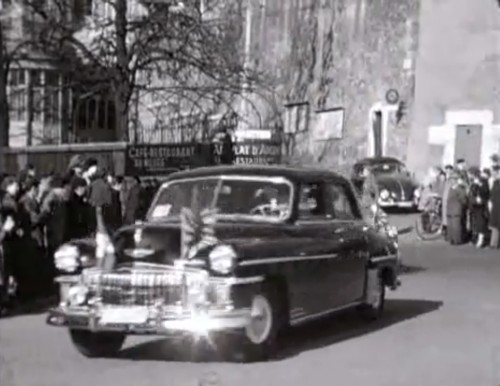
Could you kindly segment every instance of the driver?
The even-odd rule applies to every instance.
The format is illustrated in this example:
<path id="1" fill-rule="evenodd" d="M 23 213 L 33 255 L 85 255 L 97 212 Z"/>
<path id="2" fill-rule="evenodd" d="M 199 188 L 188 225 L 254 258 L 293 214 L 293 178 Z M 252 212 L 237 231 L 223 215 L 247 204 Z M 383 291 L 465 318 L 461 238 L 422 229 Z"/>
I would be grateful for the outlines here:
<path id="1" fill-rule="evenodd" d="M 258 188 L 255 193 L 252 200 L 250 205 L 251 211 L 256 208 L 259 207 L 266 206 L 270 205 L 271 201 L 267 194 L 264 190 L 263 188 Z"/>

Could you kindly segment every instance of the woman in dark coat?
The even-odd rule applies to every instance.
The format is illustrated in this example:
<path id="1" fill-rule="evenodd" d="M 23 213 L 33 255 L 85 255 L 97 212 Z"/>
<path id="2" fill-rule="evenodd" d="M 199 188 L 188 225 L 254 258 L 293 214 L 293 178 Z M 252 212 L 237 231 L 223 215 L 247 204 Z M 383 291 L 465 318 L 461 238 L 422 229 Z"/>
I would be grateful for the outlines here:
<path id="1" fill-rule="evenodd" d="M 4 256 L 4 267 L 7 277 L 13 278 L 17 284 L 17 291 L 16 296 L 18 300 L 22 302 L 28 300 L 30 296 L 29 285 L 27 274 L 26 264 L 27 260 L 23 241 L 24 233 L 21 224 L 21 215 L 19 206 L 16 200 L 18 196 L 20 188 L 19 184 L 14 177 L 9 176 L 4 179 L 2 183 L 2 188 L 3 194 L 1 206 L 3 218 L 11 217 L 15 225 L 10 233 L 5 235 L 3 242 Z"/>
<path id="2" fill-rule="evenodd" d="M 466 237 L 467 204 L 467 191 L 465 183 L 459 176 L 458 174 L 454 174 L 450 179 L 450 187 L 446 203 L 447 225 L 447 240 L 453 245 L 464 244 Z"/>
<path id="3" fill-rule="evenodd" d="M 498 237 L 500 230 L 500 171 L 498 166 L 493 168 L 493 175 L 494 179 L 492 185 L 490 193 L 490 225 L 492 233 L 490 246 L 493 248 L 499 248 L 499 242 Z"/>
<path id="4" fill-rule="evenodd" d="M 67 203 L 66 216 L 66 233 L 65 240 L 68 241 L 74 239 L 82 238 L 90 236 L 93 231 L 91 224 L 92 224 L 91 217 L 91 208 L 86 199 L 87 182 L 83 178 L 75 177 L 72 181 L 72 185 L 70 195 Z"/>
<path id="5" fill-rule="evenodd" d="M 485 237 L 488 228 L 488 208 L 487 206 L 489 198 L 489 190 L 488 181 L 481 177 L 479 169 L 471 169 L 471 184 L 469 192 L 469 207 L 471 231 L 472 240 L 478 248 L 484 247 Z"/>

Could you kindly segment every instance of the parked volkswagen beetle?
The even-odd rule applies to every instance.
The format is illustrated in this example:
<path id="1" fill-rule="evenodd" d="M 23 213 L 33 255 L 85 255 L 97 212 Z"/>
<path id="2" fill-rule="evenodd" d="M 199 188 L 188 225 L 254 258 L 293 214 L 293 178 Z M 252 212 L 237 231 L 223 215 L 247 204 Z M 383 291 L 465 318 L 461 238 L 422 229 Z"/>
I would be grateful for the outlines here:
<path id="1" fill-rule="evenodd" d="M 359 193 L 361 191 L 364 179 L 363 172 L 364 168 L 369 168 L 373 174 L 377 183 L 379 192 L 379 205 L 383 208 L 396 208 L 416 210 L 418 203 L 418 189 L 419 185 L 408 170 L 403 162 L 391 157 L 376 157 L 374 158 L 366 158 L 357 162 L 353 167 L 352 176 L 352 180 Z"/>
<path id="2" fill-rule="evenodd" d="M 104 264 L 97 260 L 93 240 L 76 240 L 62 246 L 55 254 L 55 261 L 60 273 L 60 304 L 49 312 L 47 321 L 50 325 L 68 327 L 73 344 L 83 355 L 91 357 L 112 355 L 119 351 L 127 335 L 142 334 L 208 336 L 229 340 L 234 350 L 241 350 L 252 358 L 261 358 L 271 354 L 278 335 L 284 329 L 350 308 L 356 308 L 369 319 L 378 318 L 384 309 L 385 288 L 397 289 L 400 261 L 396 234 L 381 233 L 364 222 L 352 185 L 347 179 L 331 171 L 275 166 L 218 166 L 180 172 L 170 175 L 157 193 L 144 222 L 119 229 L 105 248 Z"/>

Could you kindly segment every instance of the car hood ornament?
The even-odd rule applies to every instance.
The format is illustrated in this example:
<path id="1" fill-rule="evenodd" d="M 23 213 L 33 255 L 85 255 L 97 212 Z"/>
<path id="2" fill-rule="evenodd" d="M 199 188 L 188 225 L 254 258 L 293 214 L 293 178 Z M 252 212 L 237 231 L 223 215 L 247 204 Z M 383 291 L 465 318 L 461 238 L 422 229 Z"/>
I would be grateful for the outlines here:
<path id="1" fill-rule="evenodd" d="M 131 249 L 126 249 L 124 250 L 124 254 L 134 259 L 141 259 L 151 255 L 155 252 L 153 249 L 141 248 L 135 248 Z"/>
<path id="2" fill-rule="evenodd" d="M 137 228 L 136 228 L 133 236 L 134 242 L 136 246 L 141 243 L 143 235 L 143 223 L 141 222 L 137 222 L 136 224 Z"/>

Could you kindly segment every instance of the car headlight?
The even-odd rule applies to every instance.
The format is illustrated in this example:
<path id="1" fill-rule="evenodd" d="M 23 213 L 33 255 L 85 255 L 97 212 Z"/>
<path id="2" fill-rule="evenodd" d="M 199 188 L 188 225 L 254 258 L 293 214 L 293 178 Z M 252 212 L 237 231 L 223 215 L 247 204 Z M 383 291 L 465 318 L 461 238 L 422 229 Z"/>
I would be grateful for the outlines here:
<path id="1" fill-rule="evenodd" d="M 421 189 L 417 188 L 413 191 L 415 192 L 413 193 L 415 198 L 419 198 L 420 196 L 420 190 Z"/>
<path id="2" fill-rule="evenodd" d="M 112 255 L 115 253 L 115 249 L 113 244 L 110 238 L 107 234 L 101 233 L 97 233 L 96 236 L 96 256 L 99 260 L 103 258 L 107 255 Z"/>
<path id="3" fill-rule="evenodd" d="M 70 304 L 71 305 L 76 306 L 83 305 L 87 300 L 88 295 L 89 291 L 87 287 L 81 285 L 77 285 L 70 288 L 68 292 L 68 300 Z"/>
<path id="4" fill-rule="evenodd" d="M 66 272 L 71 273 L 76 271 L 79 265 L 79 251 L 77 247 L 72 245 L 63 245 L 56 251 L 54 255 L 55 265 L 57 269 Z"/>
<path id="5" fill-rule="evenodd" d="M 228 274 L 233 269 L 235 261 L 237 255 L 235 251 L 231 246 L 227 245 L 219 245 L 212 250 L 209 255 L 209 259 L 210 267 L 213 271 L 223 274 Z"/>
<path id="6" fill-rule="evenodd" d="M 390 197 L 390 193 L 387 189 L 383 189 L 380 193 L 380 198 L 384 200 L 386 200 Z"/>
<path id="7" fill-rule="evenodd" d="M 398 230 L 397 227 L 393 226 L 387 226 L 387 235 L 391 238 L 397 238 L 398 234 Z"/>

